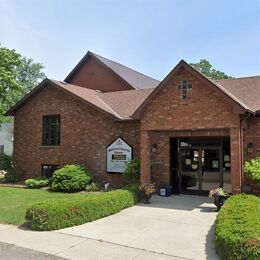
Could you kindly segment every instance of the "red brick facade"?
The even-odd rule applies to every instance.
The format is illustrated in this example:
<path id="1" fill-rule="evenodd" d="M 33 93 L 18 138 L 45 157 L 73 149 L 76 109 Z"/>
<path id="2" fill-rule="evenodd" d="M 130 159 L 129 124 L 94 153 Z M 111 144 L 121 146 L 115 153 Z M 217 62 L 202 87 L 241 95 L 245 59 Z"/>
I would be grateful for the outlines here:
<path id="1" fill-rule="evenodd" d="M 127 181 L 119 174 L 106 173 L 106 147 L 120 136 L 133 147 L 134 158 L 141 158 L 141 171 L 140 182 L 142 183 L 154 180 L 158 183 L 169 184 L 171 180 L 171 165 L 170 142 L 171 138 L 188 137 L 229 137 L 231 153 L 231 184 L 233 193 L 238 193 L 242 190 L 244 181 L 243 174 L 243 161 L 253 158 L 260 154 L 260 117 L 243 115 L 240 110 L 216 88 L 210 87 L 199 77 L 182 67 L 174 77 L 168 79 L 165 84 L 152 99 L 147 99 L 147 103 L 136 120 L 119 120 L 92 107 L 70 95 L 50 85 L 44 88 L 15 112 L 14 141 L 14 160 L 17 171 L 25 178 L 41 176 L 41 165 L 45 164 L 49 165 L 82 164 L 92 172 L 96 181 L 108 181 L 113 186 L 123 186 Z M 98 89 L 106 92 L 130 89 L 128 84 L 123 81 L 93 59 L 89 59 L 71 79 L 70 83 L 87 88 Z M 50 147 L 42 146 L 42 116 L 52 114 L 61 114 L 61 143 L 59 147 Z M 180 91 L 177 87 L 183 80 L 191 82 L 192 88 L 187 91 L 188 99 L 182 99 Z M 248 154 L 247 145 L 253 143 L 253 152 Z M 151 163 L 154 164 L 151 171 Z"/>
<path id="2" fill-rule="evenodd" d="M 139 133 L 139 123 L 135 121 L 125 122 L 116 121 L 108 116 L 86 105 L 72 97 L 50 86 L 44 89 L 36 96 L 27 103 L 16 113 L 14 129 L 14 157 L 16 169 L 25 178 L 41 176 L 41 164 L 57 164 L 61 166 L 74 163 L 85 165 L 93 174 L 96 181 L 108 181 L 114 186 L 122 186 L 125 182 L 121 174 L 110 174 L 106 173 L 106 146 L 112 142 L 119 136 L 123 137 L 133 148 L 133 156 L 139 159 L 139 144 L 140 140 Z M 61 143 L 59 147 L 46 147 L 42 146 L 42 116 L 50 114 L 61 114 Z"/>
<path id="3" fill-rule="evenodd" d="M 141 166 L 142 176 L 141 181 L 148 181 L 150 178 L 150 165 L 151 157 L 157 167 L 156 171 L 160 181 L 165 183 L 169 183 L 170 177 L 169 138 L 175 136 L 175 137 L 192 136 L 219 136 L 226 135 L 230 136 L 231 158 L 232 171 L 231 176 L 232 191 L 236 193 L 241 191 L 241 184 L 240 127 L 240 116 L 234 113 L 232 105 L 225 100 L 214 90 L 202 84 L 200 80 L 196 78 L 184 69 L 181 69 L 177 76 L 169 80 L 167 84 L 147 105 L 141 115 Z M 184 78 L 192 83 L 192 89 L 188 91 L 188 99 L 184 100 L 180 97 L 180 91 L 176 88 Z M 154 143 L 158 145 L 158 149 L 157 153 L 151 153 L 150 144 Z"/>
<path id="4" fill-rule="evenodd" d="M 89 88 L 90 89 L 99 90 L 103 92 L 120 91 L 134 89 L 121 79 L 114 73 L 110 69 L 106 67 L 98 61 L 90 57 L 79 69 L 68 82 L 69 83 L 83 87 Z"/>

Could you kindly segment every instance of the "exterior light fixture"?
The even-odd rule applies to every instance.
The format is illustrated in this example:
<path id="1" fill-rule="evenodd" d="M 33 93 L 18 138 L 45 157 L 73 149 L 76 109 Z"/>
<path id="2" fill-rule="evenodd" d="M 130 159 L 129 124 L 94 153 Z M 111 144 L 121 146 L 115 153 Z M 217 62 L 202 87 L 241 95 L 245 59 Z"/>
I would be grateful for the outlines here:
<path id="1" fill-rule="evenodd" d="M 253 143 L 249 142 L 251 143 L 248 143 L 247 150 L 248 153 L 253 153 L 254 149 L 253 150 L 254 146 Z"/>

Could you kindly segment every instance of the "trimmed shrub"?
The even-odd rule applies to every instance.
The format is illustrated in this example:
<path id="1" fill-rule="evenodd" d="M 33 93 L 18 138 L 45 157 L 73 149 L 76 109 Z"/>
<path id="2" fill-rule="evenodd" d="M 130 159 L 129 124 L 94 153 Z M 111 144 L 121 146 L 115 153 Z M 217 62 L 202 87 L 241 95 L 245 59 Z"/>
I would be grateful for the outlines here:
<path id="1" fill-rule="evenodd" d="M 92 178 L 90 173 L 83 167 L 78 165 L 67 165 L 62 168 L 55 171 L 52 177 L 51 182 L 51 186 L 50 186 L 53 191 L 68 192 L 74 192 L 82 190 L 84 190 L 87 184 L 90 183 Z"/>
<path id="2" fill-rule="evenodd" d="M 94 194 L 82 194 L 82 196 L 63 199 L 46 200 L 33 205 L 26 210 L 26 219 L 32 229 L 41 231 L 50 230 L 54 230 L 81 224 L 99 219 L 118 212 L 125 208 L 132 206 L 138 201 L 138 187 L 129 186 L 123 189 L 120 189 L 104 193 Z"/>
<path id="3" fill-rule="evenodd" d="M 255 157 L 257 158 L 250 160 L 252 161 L 246 162 L 245 163 L 244 168 L 244 172 L 247 177 L 253 182 L 258 185 L 260 185 L 260 157 Z"/>
<path id="4" fill-rule="evenodd" d="M 94 192 L 102 190 L 101 189 L 101 185 L 97 183 L 93 182 L 89 184 L 88 184 L 85 189 L 87 192 Z"/>
<path id="5" fill-rule="evenodd" d="M 37 189 L 48 186 L 49 185 L 49 181 L 47 177 L 41 177 L 37 178 L 27 179 L 25 182 L 26 187 L 29 188 Z"/>
<path id="6" fill-rule="evenodd" d="M 229 198 L 221 209 L 217 217 L 215 225 L 215 241 L 217 253 L 220 255 L 221 259 L 233 260 L 246 259 L 248 260 L 253 259 L 260 259 L 260 223 L 259 219 L 260 213 L 260 199 L 252 195 L 243 195 L 236 195 Z"/>

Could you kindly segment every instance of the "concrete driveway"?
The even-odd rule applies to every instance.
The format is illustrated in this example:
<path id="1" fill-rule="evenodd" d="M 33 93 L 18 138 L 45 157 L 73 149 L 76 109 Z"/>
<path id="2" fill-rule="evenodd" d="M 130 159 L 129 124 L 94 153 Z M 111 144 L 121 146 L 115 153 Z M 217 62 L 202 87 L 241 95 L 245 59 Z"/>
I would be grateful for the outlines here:
<path id="1" fill-rule="evenodd" d="M 151 200 L 151 205 L 139 204 L 131 208 L 126 209 L 119 213 L 96 221 L 79 226 L 59 230 L 55 232 L 89 239 L 95 241 L 101 241 L 105 244 L 117 246 L 123 246 L 129 249 L 134 249 L 143 250 L 148 253 L 159 253 L 164 259 L 169 258 L 182 259 L 211 259 L 209 260 L 219 259 L 215 252 L 214 243 L 214 230 L 213 225 L 217 214 L 211 200 L 206 197 L 181 195 L 179 196 L 163 197 L 153 196 Z M 75 247 L 71 254 L 78 254 L 84 249 L 80 247 Z M 61 255 L 59 256 L 68 257 L 68 255 Z"/>

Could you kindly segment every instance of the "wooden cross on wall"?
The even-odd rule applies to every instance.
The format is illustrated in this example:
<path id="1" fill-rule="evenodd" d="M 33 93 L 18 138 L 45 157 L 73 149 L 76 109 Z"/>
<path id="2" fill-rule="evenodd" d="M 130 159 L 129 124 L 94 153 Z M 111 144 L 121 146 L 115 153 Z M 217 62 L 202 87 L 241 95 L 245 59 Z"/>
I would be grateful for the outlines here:
<path id="1" fill-rule="evenodd" d="M 178 90 L 180 90 L 181 94 L 181 98 L 183 99 L 187 99 L 187 91 L 192 89 L 192 84 L 186 80 L 182 80 L 181 84 L 178 85 Z"/>

